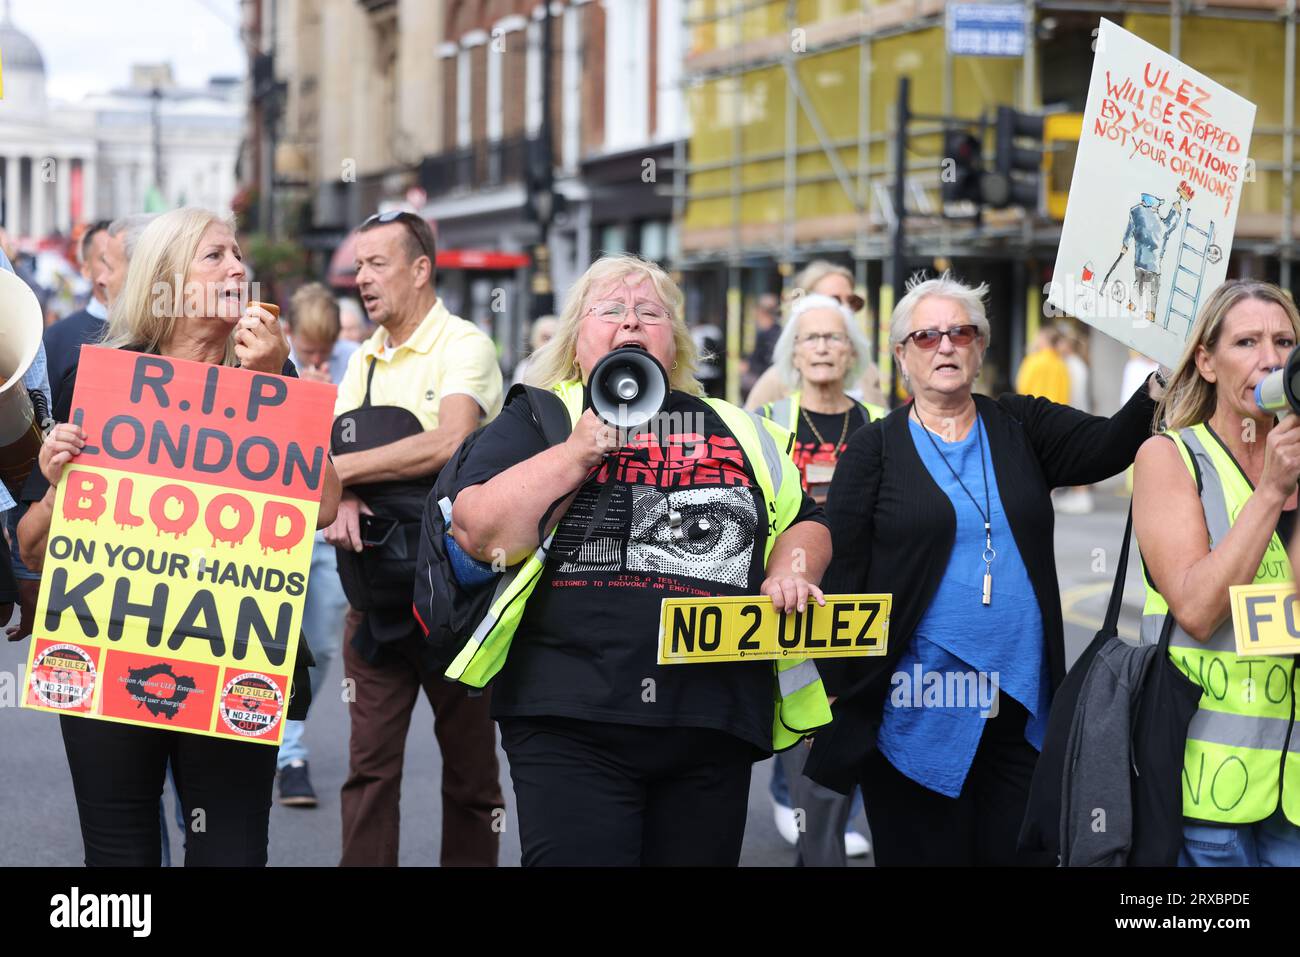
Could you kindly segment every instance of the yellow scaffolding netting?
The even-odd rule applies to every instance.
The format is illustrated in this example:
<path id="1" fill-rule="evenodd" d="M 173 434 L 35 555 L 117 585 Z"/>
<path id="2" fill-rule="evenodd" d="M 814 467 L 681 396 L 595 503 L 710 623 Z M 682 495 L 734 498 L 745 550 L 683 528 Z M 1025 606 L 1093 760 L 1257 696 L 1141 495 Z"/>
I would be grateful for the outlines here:
<path id="1" fill-rule="evenodd" d="M 732 76 L 715 75 L 687 88 L 687 104 L 693 120 L 689 146 L 691 172 L 683 224 L 686 231 L 767 225 L 851 215 L 854 209 L 804 109 L 796 103 L 794 186 L 786 184 L 787 111 L 792 98 L 783 65 L 769 62 L 785 48 L 770 41 L 806 42 L 792 33 L 784 0 L 761 4 L 742 3 L 742 13 L 732 13 L 738 0 L 694 0 L 687 4 L 692 55 L 765 41 L 769 60 Z M 876 135 L 865 153 L 869 178 L 879 181 L 889 173 L 889 132 L 900 76 L 910 76 L 913 112 L 943 113 L 944 35 L 942 25 L 868 41 L 868 125 L 860 128 L 859 96 L 863 53 L 858 43 L 823 52 L 799 52 L 790 59 L 803 89 L 856 192 L 861 168 L 859 144 Z M 1278 23 L 1189 16 L 1182 19 L 1180 59 L 1259 105 L 1250 152 L 1255 168 L 1242 193 L 1242 214 L 1279 213 L 1283 202 L 1282 173 L 1257 167 L 1283 162 L 1283 135 L 1266 129 L 1283 123 L 1284 25 Z M 1022 61 L 1018 59 L 960 57 L 953 60 L 952 114 L 970 118 L 1019 101 Z M 797 0 L 797 30 L 861 12 L 858 0 Z M 1123 16 L 1124 27 L 1163 49 L 1170 49 L 1170 17 L 1144 14 Z M 939 164 L 942 144 L 938 136 L 913 137 L 910 162 L 922 162 L 928 154 Z"/>

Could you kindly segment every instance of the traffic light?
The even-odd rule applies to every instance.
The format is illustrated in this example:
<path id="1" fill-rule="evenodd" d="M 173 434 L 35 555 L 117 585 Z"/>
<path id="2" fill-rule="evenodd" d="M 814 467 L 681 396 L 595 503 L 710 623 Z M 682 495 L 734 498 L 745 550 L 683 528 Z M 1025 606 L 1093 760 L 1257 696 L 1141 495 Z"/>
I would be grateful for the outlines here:
<path id="1" fill-rule="evenodd" d="M 549 224 L 554 215 L 557 196 L 554 190 L 551 153 L 549 141 L 543 137 L 539 136 L 527 139 L 525 148 L 524 183 L 526 194 L 525 210 L 529 218 L 535 221 Z"/>
<path id="2" fill-rule="evenodd" d="M 980 140 L 966 130 L 950 129 L 945 132 L 944 147 L 945 168 L 941 177 L 941 196 L 944 203 L 970 201 L 978 204 L 981 200 L 980 180 L 982 173 Z M 952 164 L 951 168 L 946 167 L 949 160 Z"/>
<path id="3" fill-rule="evenodd" d="M 998 110 L 996 125 L 996 153 L 993 171 L 984 175 L 981 180 L 981 191 L 985 205 L 995 208 L 1019 206 L 1032 212 L 1038 210 L 1040 174 L 1043 160 L 1043 141 L 1044 121 L 1042 116 L 1023 113 L 1002 105 Z M 1016 139 L 1032 142 L 1029 146 L 1017 146 Z"/>

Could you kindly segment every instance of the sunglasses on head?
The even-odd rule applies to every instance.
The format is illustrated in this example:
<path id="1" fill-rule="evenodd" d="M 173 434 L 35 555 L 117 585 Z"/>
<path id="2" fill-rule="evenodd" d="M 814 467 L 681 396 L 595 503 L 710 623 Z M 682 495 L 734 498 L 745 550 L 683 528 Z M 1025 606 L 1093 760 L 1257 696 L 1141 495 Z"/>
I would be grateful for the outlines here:
<path id="1" fill-rule="evenodd" d="M 392 210 L 387 212 L 374 214 L 365 220 L 360 228 L 364 230 L 376 224 L 385 225 L 395 222 L 401 222 L 417 241 L 424 255 L 433 260 L 434 256 L 414 224 L 424 222 L 419 216 L 404 210 Z"/>
<path id="2" fill-rule="evenodd" d="M 942 338 L 947 335 L 954 346 L 968 346 L 979 336 L 979 328 L 973 324 L 963 324 L 945 330 L 933 329 L 918 330 L 907 335 L 903 339 L 912 341 L 920 348 L 927 351 L 937 348 Z"/>

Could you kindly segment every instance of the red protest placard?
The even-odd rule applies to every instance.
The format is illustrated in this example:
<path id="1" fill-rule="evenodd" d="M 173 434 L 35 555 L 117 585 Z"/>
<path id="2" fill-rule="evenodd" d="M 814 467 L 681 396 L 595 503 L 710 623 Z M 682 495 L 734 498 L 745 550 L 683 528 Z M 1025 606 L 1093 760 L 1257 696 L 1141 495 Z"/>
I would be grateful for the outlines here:
<path id="1" fill-rule="evenodd" d="M 56 494 L 23 706 L 54 712 L 272 744 L 281 740 L 290 694 L 327 453 L 335 390 L 331 385 L 108 348 L 84 347 L 71 414 L 87 433 L 87 446 L 65 468 Z"/>

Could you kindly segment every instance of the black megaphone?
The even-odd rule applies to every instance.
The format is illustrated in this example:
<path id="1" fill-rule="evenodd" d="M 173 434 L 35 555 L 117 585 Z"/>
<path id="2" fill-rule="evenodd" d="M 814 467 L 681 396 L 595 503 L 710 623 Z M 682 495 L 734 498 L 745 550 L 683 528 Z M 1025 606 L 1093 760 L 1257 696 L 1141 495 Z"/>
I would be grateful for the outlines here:
<path id="1" fill-rule="evenodd" d="M 639 346 L 629 345 L 610 351 L 593 368 L 585 388 L 584 402 L 606 425 L 623 430 L 640 427 L 652 420 L 662 409 L 669 391 L 668 377 L 662 365 L 647 351 Z"/>

